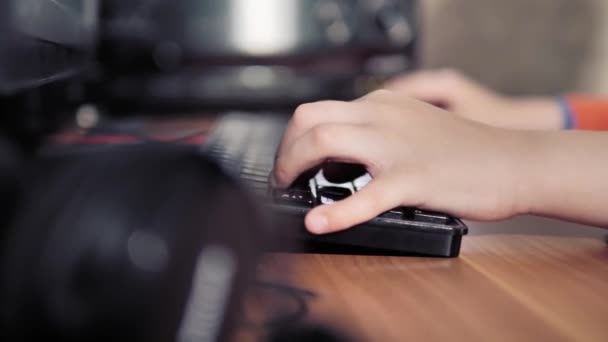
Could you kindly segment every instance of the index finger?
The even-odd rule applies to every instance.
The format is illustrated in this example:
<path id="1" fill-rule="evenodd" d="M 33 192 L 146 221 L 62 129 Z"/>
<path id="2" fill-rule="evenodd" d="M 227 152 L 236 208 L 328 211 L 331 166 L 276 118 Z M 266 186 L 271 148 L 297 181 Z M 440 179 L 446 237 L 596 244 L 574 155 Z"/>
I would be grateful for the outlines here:
<path id="1" fill-rule="evenodd" d="M 291 144 L 285 146 L 283 154 L 278 155 L 272 175 L 274 185 L 280 187 L 287 187 L 303 172 L 319 164 L 328 159 L 353 162 L 363 164 L 371 170 L 375 168 L 374 161 L 370 158 L 379 156 L 381 151 L 377 148 L 377 143 L 380 139 L 372 129 L 364 125 L 336 124 L 319 124 L 306 132 Z"/>
<path id="2" fill-rule="evenodd" d="M 355 105 L 351 102 L 333 101 L 320 101 L 301 105 L 296 109 L 284 132 L 283 137 L 277 151 L 277 156 L 284 153 L 284 147 L 292 144 L 294 140 L 300 137 L 306 132 L 317 125 L 331 123 L 347 123 L 358 124 L 367 122 L 366 114 L 360 105 Z"/>

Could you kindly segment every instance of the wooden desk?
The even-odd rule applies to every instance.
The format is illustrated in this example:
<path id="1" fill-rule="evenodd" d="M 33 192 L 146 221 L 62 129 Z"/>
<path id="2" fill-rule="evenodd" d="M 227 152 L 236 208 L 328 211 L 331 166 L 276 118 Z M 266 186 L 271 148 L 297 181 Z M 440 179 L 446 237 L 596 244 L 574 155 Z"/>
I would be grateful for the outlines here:
<path id="1" fill-rule="evenodd" d="M 602 238 L 606 231 L 535 218 L 520 218 L 504 224 L 471 224 L 471 234 L 464 239 L 460 258 L 446 259 L 411 257 L 357 256 L 339 255 L 294 255 L 278 254 L 269 256 L 262 268 L 262 274 L 275 274 L 276 269 L 290 268 L 290 282 L 296 286 L 314 291 L 318 296 L 310 301 L 310 318 L 336 327 L 361 340 L 372 341 L 608 341 L 608 248 Z"/>

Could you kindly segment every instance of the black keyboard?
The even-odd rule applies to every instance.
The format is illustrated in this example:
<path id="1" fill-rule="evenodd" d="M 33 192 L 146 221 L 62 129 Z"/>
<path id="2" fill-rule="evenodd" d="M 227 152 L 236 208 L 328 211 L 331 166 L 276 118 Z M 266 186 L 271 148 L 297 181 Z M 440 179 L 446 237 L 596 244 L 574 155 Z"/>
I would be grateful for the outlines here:
<path id="1" fill-rule="evenodd" d="M 304 216 L 311 208 L 343 199 L 364 187 L 372 178 L 361 165 L 327 163 L 305 173 L 299 177 L 289 189 L 284 190 L 270 189 L 267 177 L 272 169 L 276 150 L 288 119 L 284 116 L 237 113 L 230 113 L 221 118 L 204 146 L 205 152 L 227 172 L 241 179 L 265 206 L 270 209 L 276 226 L 273 233 L 294 243 L 281 243 L 288 251 L 311 252 L 341 252 L 359 254 L 422 255 L 453 257 L 459 254 L 461 239 L 467 232 L 467 228 L 459 219 L 440 213 L 407 207 L 396 208 L 380 215 L 370 221 L 344 231 L 323 235 L 308 234 L 304 226 Z"/>

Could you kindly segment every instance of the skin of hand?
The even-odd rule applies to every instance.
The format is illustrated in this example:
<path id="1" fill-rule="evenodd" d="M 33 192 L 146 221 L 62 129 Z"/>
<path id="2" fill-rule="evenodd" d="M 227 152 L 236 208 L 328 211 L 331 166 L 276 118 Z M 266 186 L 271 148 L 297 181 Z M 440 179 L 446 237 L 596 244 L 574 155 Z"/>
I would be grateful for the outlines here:
<path id="1" fill-rule="evenodd" d="M 511 130 L 487 125 L 460 117 L 426 103 L 404 96 L 398 92 L 379 90 L 353 102 L 325 101 L 301 105 L 294 113 L 277 152 L 277 157 L 271 179 L 276 187 L 286 188 L 303 172 L 327 160 L 353 162 L 365 165 L 374 179 L 357 193 L 341 201 L 316 207 L 307 214 L 305 222 L 309 232 L 320 234 L 342 230 L 371 219 L 381 213 L 399 206 L 411 206 L 445 212 L 464 219 L 477 220 L 501 220 L 518 214 L 529 213 L 562 218 L 599 225 L 608 225 L 608 211 L 602 208 L 608 201 L 608 184 L 603 170 L 608 169 L 608 157 L 603 148 L 608 142 L 608 135 L 599 133 Z M 585 177 L 580 177 L 581 168 L 585 170 Z"/>
<path id="2" fill-rule="evenodd" d="M 500 95 L 464 76 L 458 71 L 447 69 L 445 70 L 438 70 L 416 71 L 396 78 L 390 81 L 385 85 L 387 89 L 437 105 L 464 117 L 473 120 L 497 127 L 516 129 L 545 130 L 554 130 L 561 129 L 563 125 L 560 107 L 555 99 L 547 97 L 511 97 Z"/>
<path id="3" fill-rule="evenodd" d="M 520 152 L 523 147 L 517 133 L 467 120 L 430 105 L 388 90 L 379 90 L 353 102 L 324 101 L 300 106 L 291 120 L 279 149 L 273 174 L 276 187 L 287 187 L 302 172 L 327 160 L 356 162 L 365 165 L 374 179 L 360 192 L 339 202 L 313 209 L 306 217 L 306 225 L 312 233 L 324 233 L 343 229 L 368 220 L 383 212 L 402 205 L 445 211 L 463 218 L 479 220 L 493 220 L 509 217 L 526 211 L 519 204 L 521 181 L 513 170 L 522 162 Z"/>

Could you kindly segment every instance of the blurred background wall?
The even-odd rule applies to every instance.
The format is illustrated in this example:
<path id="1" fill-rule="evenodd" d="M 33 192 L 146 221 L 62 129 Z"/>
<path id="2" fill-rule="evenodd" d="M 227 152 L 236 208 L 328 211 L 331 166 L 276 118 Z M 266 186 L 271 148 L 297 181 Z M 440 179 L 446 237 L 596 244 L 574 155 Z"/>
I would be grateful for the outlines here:
<path id="1" fill-rule="evenodd" d="M 422 67 L 430 68 L 454 67 L 494 89 L 511 94 L 556 94 L 569 91 L 608 94 L 608 1 L 604 0 L 421 0 L 422 21 L 421 58 Z"/>

